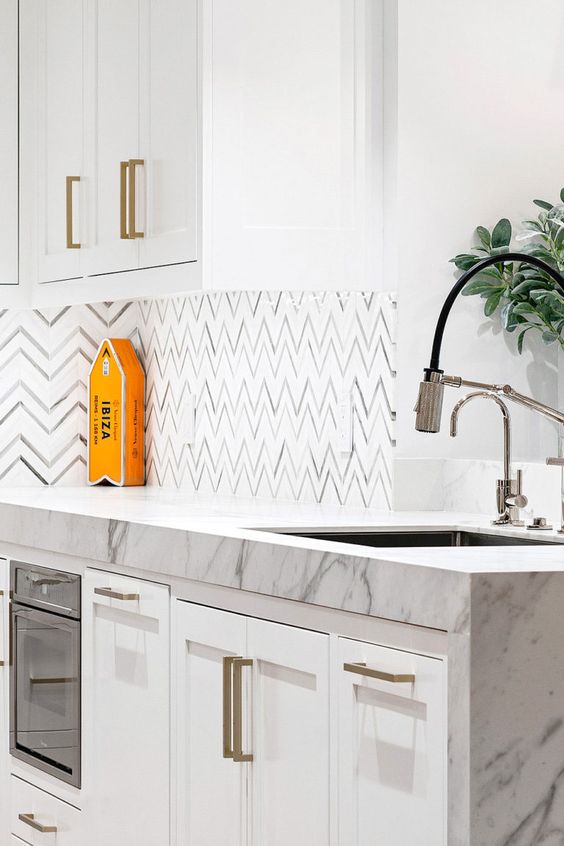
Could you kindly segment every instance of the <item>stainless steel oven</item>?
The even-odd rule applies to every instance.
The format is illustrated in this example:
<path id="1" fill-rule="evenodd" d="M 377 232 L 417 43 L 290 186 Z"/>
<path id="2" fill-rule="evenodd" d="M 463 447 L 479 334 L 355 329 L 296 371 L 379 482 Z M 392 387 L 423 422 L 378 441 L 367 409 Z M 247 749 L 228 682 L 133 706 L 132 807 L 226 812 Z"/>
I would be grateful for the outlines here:
<path id="1" fill-rule="evenodd" d="M 13 561 L 11 565 L 11 675 L 10 750 L 12 755 L 76 787 L 80 787 L 81 767 L 81 737 L 80 726 L 81 704 L 81 635 L 80 630 L 81 582 L 80 576 Z"/>

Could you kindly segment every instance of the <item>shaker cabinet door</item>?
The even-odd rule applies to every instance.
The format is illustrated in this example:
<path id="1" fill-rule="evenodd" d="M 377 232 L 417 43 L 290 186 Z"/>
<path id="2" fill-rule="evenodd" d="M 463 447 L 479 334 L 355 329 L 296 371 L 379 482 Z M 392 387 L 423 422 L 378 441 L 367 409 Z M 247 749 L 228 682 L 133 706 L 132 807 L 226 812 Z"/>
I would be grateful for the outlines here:
<path id="1" fill-rule="evenodd" d="M 330 760 L 329 635 L 250 618 L 248 622 L 248 654 L 253 666 L 245 668 L 253 687 L 249 693 L 252 721 L 249 730 L 249 748 L 244 750 L 253 754 L 252 790 L 253 804 L 253 845 L 258 846 L 328 846 L 330 833 Z"/>
<path id="2" fill-rule="evenodd" d="M 83 752 L 83 789 L 88 801 L 84 808 L 90 846 L 103 844 L 125 846 L 165 846 L 169 843 L 170 743 L 169 723 L 170 684 L 170 600 L 168 587 L 144 581 L 87 569 L 84 581 L 83 647 L 84 651 L 83 681 L 84 685 L 83 710 L 84 739 Z"/>
<path id="3" fill-rule="evenodd" d="M 0 206 L 0 285 L 14 286 L 18 285 L 18 34 L 18 0 L 0 0 L 0 13 L 2 23 L 0 27 L 0 70 L 2 82 L 0 89 L 0 176 L 2 187 L 2 202 Z"/>
<path id="4" fill-rule="evenodd" d="M 198 0 L 142 0 L 139 4 L 140 14 L 140 69 L 139 118 L 140 157 L 145 164 L 139 168 L 139 186 L 145 193 L 139 206 L 139 227 L 145 235 L 139 241 L 139 267 L 144 268 L 197 261 L 198 167 Z"/>
<path id="5" fill-rule="evenodd" d="M 447 748 L 446 743 L 445 673 L 443 661 L 396 650 L 340 638 L 338 671 L 339 683 L 339 794 L 340 844 L 348 846 L 372 846 L 380 843 L 386 846 L 403 846 L 416 843 L 420 846 L 446 846 L 445 809 Z"/>
<path id="6" fill-rule="evenodd" d="M 137 269 L 139 256 L 138 240 L 130 237 L 129 198 L 131 191 L 130 175 L 137 190 L 141 179 L 140 168 L 128 164 L 139 159 L 139 5 L 138 0 L 88 0 L 87 105 L 88 184 L 91 188 L 90 205 L 89 246 L 86 258 L 85 271 L 88 276 Z"/>
<path id="7" fill-rule="evenodd" d="M 84 180 L 84 66 L 85 0 L 20 0 L 20 263 L 22 280 L 27 283 L 45 283 L 79 278 L 85 237 L 85 204 L 87 189 Z"/>
<path id="8" fill-rule="evenodd" d="M 176 659 L 176 693 L 175 697 L 177 774 L 176 783 L 176 826 L 178 846 L 242 846 L 247 843 L 247 784 L 249 764 L 234 761 L 232 752 L 231 721 L 223 708 L 226 698 L 230 706 L 231 666 L 224 660 L 244 655 L 246 647 L 246 617 L 180 601 L 177 604 L 175 641 Z"/>

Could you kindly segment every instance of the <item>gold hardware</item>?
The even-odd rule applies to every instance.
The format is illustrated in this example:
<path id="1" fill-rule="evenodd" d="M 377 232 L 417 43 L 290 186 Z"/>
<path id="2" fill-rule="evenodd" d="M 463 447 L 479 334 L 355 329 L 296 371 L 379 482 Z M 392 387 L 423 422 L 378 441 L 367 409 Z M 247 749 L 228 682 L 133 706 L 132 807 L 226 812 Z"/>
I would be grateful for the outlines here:
<path id="1" fill-rule="evenodd" d="M 127 173 L 129 165 L 128 161 L 122 161 L 120 164 L 120 239 L 129 239 L 129 235 L 127 231 Z"/>
<path id="2" fill-rule="evenodd" d="M 57 826 L 45 825 L 35 820 L 35 816 L 32 812 L 27 814 L 19 814 L 18 816 L 19 820 L 34 829 L 41 833 L 57 833 Z"/>
<path id="3" fill-rule="evenodd" d="M 359 675 L 395 684 L 400 683 L 415 683 L 415 674 L 394 674 L 369 668 L 365 663 L 345 663 L 343 667 L 345 671 Z"/>
<path id="4" fill-rule="evenodd" d="M 67 249 L 80 249 L 81 245 L 80 242 L 73 242 L 73 182 L 80 182 L 80 176 L 66 176 L 66 243 Z"/>
<path id="5" fill-rule="evenodd" d="M 73 683 L 77 681 L 77 677 L 52 677 L 38 678 L 30 677 L 30 683 L 34 685 L 40 685 L 63 684 L 69 684 Z"/>
<path id="6" fill-rule="evenodd" d="M 5 596 L 5 592 L 2 590 L 0 590 L 0 600 Z M 0 667 L 2 667 L 6 665 L 6 661 L 4 660 L 0 660 Z M 0 628 L 0 638 L 2 638 L 2 628 Z"/>
<path id="7" fill-rule="evenodd" d="M 233 758 L 232 735 L 232 687 L 231 683 L 232 677 L 232 669 L 234 658 L 229 656 L 223 658 L 223 758 Z"/>
<path id="8" fill-rule="evenodd" d="M 144 238 L 144 232 L 140 232 L 136 231 L 136 170 L 137 166 L 144 166 L 145 163 L 143 159 L 131 159 L 129 162 L 129 239 Z"/>
<path id="9" fill-rule="evenodd" d="M 242 749 L 243 739 L 243 700 L 242 667 L 252 667 L 253 663 L 252 659 L 246 659 L 238 657 L 232 659 L 233 673 L 233 758 L 234 762 L 253 762 L 253 753 L 244 754 Z"/>
<path id="10" fill-rule="evenodd" d="M 94 593 L 98 595 L 107 597 L 113 599 L 124 601 L 139 601 L 141 596 L 137 593 L 124 593 L 115 591 L 108 587 L 109 588 L 95 588 Z"/>

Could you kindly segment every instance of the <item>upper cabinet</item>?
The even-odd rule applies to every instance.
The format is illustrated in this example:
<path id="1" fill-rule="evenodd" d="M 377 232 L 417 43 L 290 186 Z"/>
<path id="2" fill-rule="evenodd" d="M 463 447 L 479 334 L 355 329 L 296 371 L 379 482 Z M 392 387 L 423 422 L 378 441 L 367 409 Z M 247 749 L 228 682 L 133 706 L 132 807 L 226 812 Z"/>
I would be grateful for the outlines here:
<path id="1" fill-rule="evenodd" d="M 18 101 L 18 58 L 17 43 L 18 21 L 18 0 L 0 0 L 0 70 L 2 82 L 0 89 L 0 179 L 2 187 L 2 201 L 0 205 L 0 280 L 2 304 L 12 304 L 18 293 Z"/>
<path id="2" fill-rule="evenodd" d="M 43 305 L 166 293 L 199 287 L 198 244 L 199 175 L 198 114 L 198 35 L 197 0 L 152 1 L 68 0 L 20 0 L 20 202 L 21 212 L 20 263 L 22 279 L 31 287 L 33 304 Z"/>
<path id="3" fill-rule="evenodd" d="M 332 0 L 289 0 L 277 3 L 260 0 L 216 0 L 206 8 L 204 35 L 204 145 L 208 165 L 204 171 L 205 218 L 205 285 L 214 288 L 281 289 L 371 289 L 379 282 L 382 253 L 382 26 L 382 4 Z"/>

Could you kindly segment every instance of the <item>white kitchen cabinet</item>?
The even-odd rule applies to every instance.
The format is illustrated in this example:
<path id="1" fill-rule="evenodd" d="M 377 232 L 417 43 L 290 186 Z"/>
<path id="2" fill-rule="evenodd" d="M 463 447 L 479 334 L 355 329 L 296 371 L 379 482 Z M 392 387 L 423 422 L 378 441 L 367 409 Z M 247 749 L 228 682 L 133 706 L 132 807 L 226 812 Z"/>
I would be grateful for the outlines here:
<path id="1" fill-rule="evenodd" d="M 4 846 L 8 843 L 9 827 L 9 633 L 9 566 L 7 560 L 0 558 L 0 846 Z"/>
<path id="2" fill-rule="evenodd" d="M 11 802 L 10 823 L 12 835 L 18 837 L 30 846 L 42 846 L 46 843 L 58 846 L 80 846 L 84 843 L 83 814 L 76 808 L 14 775 L 11 779 Z"/>
<path id="3" fill-rule="evenodd" d="M 8 287 L 18 286 L 18 40 L 18 0 L 0 0 L 0 71 L 2 82 L 0 89 L 0 179 L 2 187 L 2 201 L 0 205 L 0 285 Z M 0 308 L 12 303 L 15 292 L 6 291 L 3 287 L 0 291 Z"/>
<path id="4" fill-rule="evenodd" d="M 173 745 L 177 753 L 176 828 L 178 846 L 242 846 L 247 843 L 247 791 L 248 765 L 235 765 L 232 758 L 224 756 L 223 711 L 224 694 L 227 682 L 223 678 L 223 658 L 244 655 L 246 648 L 246 617 L 178 601 L 175 640 L 176 689 L 175 693 L 176 741 Z"/>
<path id="5" fill-rule="evenodd" d="M 84 203 L 88 192 L 84 182 L 84 127 L 83 122 L 84 92 L 85 0 L 20 0 L 20 231 L 20 264 L 22 280 L 28 285 L 80 279 L 85 230 Z"/>
<path id="6" fill-rule="evenodd" d="M 329 789 L 329 636 L 181 602 L 178 603 L 176 641 L 177 654 L 177 781 L 176 804 L 178 846 L 235 846 L 239 844 L 278 846 L 292 842 L 299 846 L 327 846 L 329 839 L 330 798 Z"/>
<path id="7" fill-rule="evenodd" d="M 83 766 L 84 813 L 89 846 L 98 846 L 102 843 L 124 846 L 165 846 L 169 841 L 169 794 L 170 764 L 169 697 L 170 604 L 168 587 L 148 582 L 87 569 L 84 581 L 83 646 L 83 725 L 84 729 Z"/>
<path id="8" fill-rule="evenodd" d="M 199 51 L 197 0 L 126 0 L 116 3 L 105 0 L 52 0 L 20 0 L 20 274 L 31 292 L 31 302 L 39 306 L 156 295 L 200 287 L 198 258 L 199 218 Z M 17 148 L 14 166 L 9 169 L 17 183 Z M 17 38 L 12 49 L 17 56 Z"/>
<path id="9" fill-rule="evenodd" d="M 446 846 L 446 740 L 445 669 L 441 660 L 342 638 L 338 649 L 339 708 L 339 843 L 348 846 L 371 846 L 376 843 L 394 846 L 416 843 L 420 846 Z M 389 678 L 375 678 L 379 673 Z"/>
<path id="10" fill-rule="evenodd" d="M 198 59 L 197 0 L 146 0 L 115 3 L 110 0 L 92 0 L 89 4 L 90 49 L 88 95 L 88 183 L 93 187 L 88 249 L 85 254 L 85 275 L 92 276 L 197 261 L 198 161 Z M 139 283 L 133 276 L 123 290 L 135 294 Z M 161 287 L 152 293 L 164 293 Z"/>
<path id="11" fill-rule="evenodd" d="M 207 205 L 204 217 L 205 287 L 228 289 L 370 289 L 381 284 L 382 224 L 382 5 L 348 0 L 288 0 L 279 3 L 260 0 L 217 0 L 205 5 L 204 68 L 205 155 L 204 190 Z"/>

